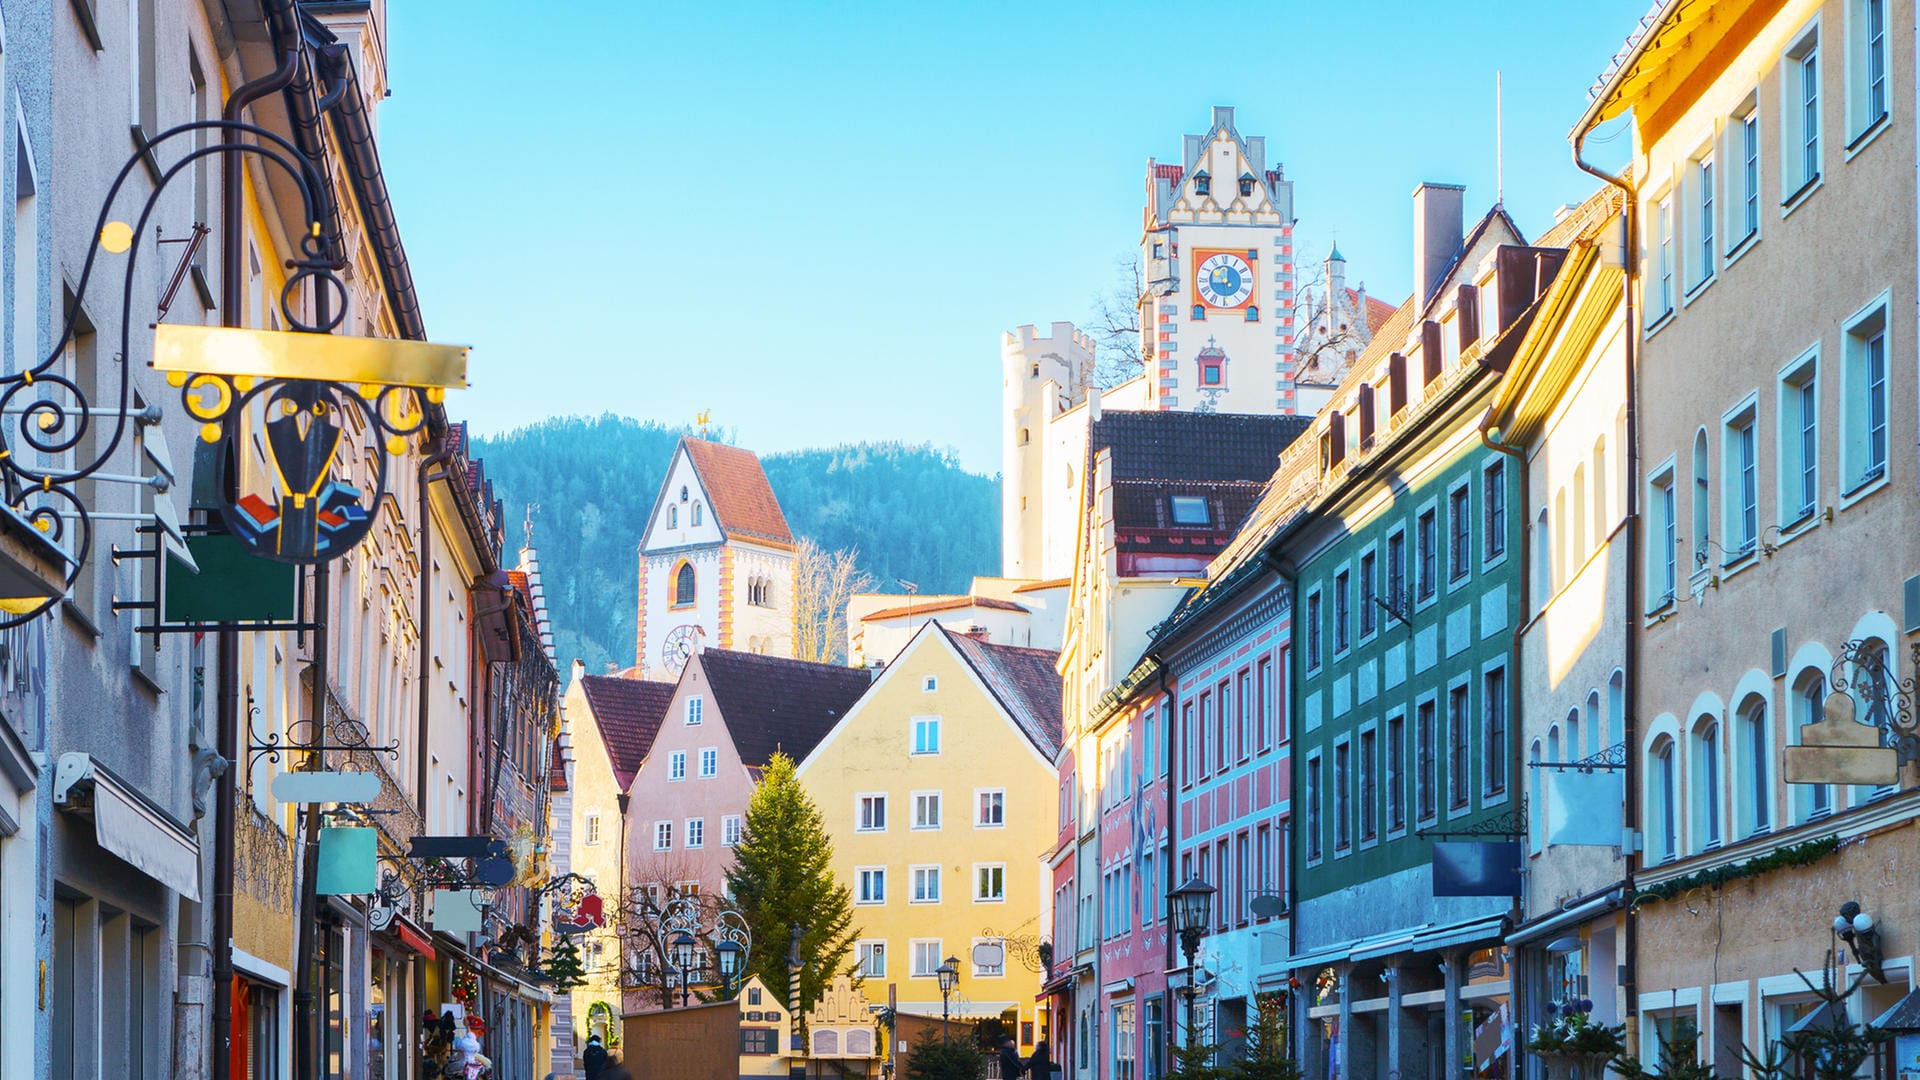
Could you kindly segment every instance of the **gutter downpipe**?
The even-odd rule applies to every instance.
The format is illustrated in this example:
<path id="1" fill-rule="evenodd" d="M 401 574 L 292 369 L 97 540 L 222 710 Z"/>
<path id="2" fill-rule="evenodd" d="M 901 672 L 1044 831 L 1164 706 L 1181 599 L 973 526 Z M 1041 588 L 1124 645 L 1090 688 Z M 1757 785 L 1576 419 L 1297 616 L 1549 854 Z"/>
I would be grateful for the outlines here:
<path id="1" fill-rule="evenodd" d="M 1598 121 L 1598 100 L 1569 136 L 1574 165 L 1623 192 L 1621 251 L 1624 328 L 1624 389 L 1626 410 L 1625 483 L 1625 513 L 1627 556 L 1627 575 L 1624 619 L 1622 736 L 1625 752 L 1624 784 L 1626 791 L 1623 826 L 1633 850 L 1625 852 L 1627 870 L 1624 883 L 1624 976 L 1621 981 L 1626 1005 L 1625 1027 L 1626 1055 L 1638 1059 L 1640 1052 L 1637 999 L 1637 918 L 1632 899 L 1642 851 L 1638 796 L 1639 786 L 1637 715 L 1639 710 L 1637 605 L 1632 599 L 1632 590 L 1641 587 L 1643 556 L 1639 524 L 1640 463 L 1638 450 L 1637 367 L 1639 325 L 1635 302 L 1639 269 L 1636 251 L 1635 190 L 1630 181 L 1594 166 L 1583 158 L 1583 142 Z"/>
<path id="2" fill-rule="evenodd" d="M 1172 701 L 1168 665 L 1162 657 L 1149 652 L 1157 667 L 1160 693 L 1168 703 L 1167 722 L 1162 725 L 1166 745 L 1167 781 L 1166 785 L 1168 806 L 1167 821 L 1168 842 L 1166 858 L 1162 862 L 1166 882 L 1175 881 L 1174 856 L 1177 849 L 1179 816 L 1174 794 L 1178 787 L 1179 765 L 1174 756 L 1178 743 L 1175 731 L 1179 711 Z M 1164 1036 L 1167 1040 L 1168 1060 L 1175 1060 L 1173 1056 L 1178 1046 L 1176 1035 L 1177 1023 L 1163 1024 Z M 1163 971 L 1172 969 L 1176 935 L 1168 933 L 1163 951 Z M 1160 896 L 1163 906 L 1170 899 L 1170 891 Z M 1080 870 L 1076 861 L 1076 876 Z"/>
<path id="3" fill-rule="evenodd" d="M 233 1007 L 233 904 L 239 740 L 239 631 L 223 630 L 216 633 L 216 713 L 218 753 L 230 763 L 218 782 L 215 812 L 214 890 L 211 933 L 212 1028 L 210 1080 L 230 1080 Z M 242 285 L 241 235 L 243 227 L 241 192 L 243 170 L 238 133 L 229 127 L 221 130 L 221 228 L 221 325 L 231 328 L 241 327 Z M 298 49 L 283 49 L 275 69 L 234 89 L 223 105 L 222 120 L 237 124 L 251 103 L 283 89 L 294 78 L 298 63 Z"/>

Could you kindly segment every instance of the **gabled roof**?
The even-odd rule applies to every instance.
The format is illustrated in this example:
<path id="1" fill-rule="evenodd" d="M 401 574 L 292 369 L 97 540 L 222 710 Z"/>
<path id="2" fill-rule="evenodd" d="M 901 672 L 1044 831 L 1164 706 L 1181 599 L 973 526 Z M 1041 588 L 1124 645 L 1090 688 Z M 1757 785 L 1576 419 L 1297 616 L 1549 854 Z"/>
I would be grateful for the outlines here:
<path id="1" fill-rule="evenodd" d="M 751 769 L 763 768 L 777 750 L 799 762 L 867 690 L 873 679 L 867 670 L 733 651 L 707 648 L 698 657 L 742 763 Z"/>
<path id="2" fill-rule="evenodd" d="M 877 611 L 862 617 L 861 622 L 884 620 L 892 618 L 974 608 L 1022 613 L 1028 612 L 1027 608 L 1019 604 L 990 597 L 974 596 L 948 596 L 932 598 L 925 602 L 907 604 Z"/>
<path id="3" fill-rule="evenodd" d="M 1012 717 L 1040 753 L 1050 761 L 1058 755 L 1063 727 L 1062 681 L 1056 667 L 1058 656 L 1056 651 L 994 644 L 940 627 L 936 627 L 994 695 L 1004 711 Z"/>
<path id="4" fill-rule="evenodd" d="M 702 439 L 683 437 L 678 447 L 687 452 L 720 529 L 731 536 L 748 538 L 783 546 L 791 546 L 795 541 L 757 455 L 745 449 Z"/>
<path id="5" fill-rule="evenodd" d="M 622 791 L 626 790 L 649 752 L 674 694 L 675 683 L 614 676 L 588 676 L 581 676 L 582 689 L 608 755 L 616 781 Z"/>
<path id="6" fill-rule="evenodd" d="M 1220 550 L 1247 515 L 1280 462 L 1281 452 L 1312 423 L 1310 417 L 1195 413 L 1170 411 L 1140 412 L 1108 411 L 1091 424 L 1089 458 L 1105 449 L 1111 454 L 1116 542 L 1123 553 L 1159 552 L 1210 555 Z M 1210 523 L 1201 527 L 1177 526 L 1171 520 L 1171 497 L 1196 496 L 1208 500 Z"/>

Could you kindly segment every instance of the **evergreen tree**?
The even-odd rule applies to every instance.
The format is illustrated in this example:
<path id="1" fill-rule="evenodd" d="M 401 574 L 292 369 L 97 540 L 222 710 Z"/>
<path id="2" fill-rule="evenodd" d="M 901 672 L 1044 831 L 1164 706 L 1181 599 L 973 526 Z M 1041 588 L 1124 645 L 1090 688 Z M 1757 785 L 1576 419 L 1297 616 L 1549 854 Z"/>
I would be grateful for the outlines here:
<path id="1" fill-rule="evenodd" d="M 557 990 L 568 990 L 583 984 L 585 974 L 578 950 L 572 937 L 564 935 L 553 949 L 545 967 L 545 973 Z"/>
<path id="2" fill-rule="evenodd" d="M 742 835 L 726 877 L 736 906 L 751 928 L 753 947 L 749 969 L 783 997 L 789 983 L 788 956 L 791 928 L 802 927 L 800 1001 L 789 1005 L 803 1018 L 838 973 L 851 970 L 848 960 L 855 934 L 850 890 L 835 880 L 831 866 L 832 848 L 820 812 L 799 784 L 791 758 L 774 753 L 749 804 Z"/>
<path id="3" fill-rule="evenodd" d="M 1289 1052 L 1284 999 L 1276 994 L 1259 998 L 1255 1017 L 1247 1029 L 1245 1055 L 1232 1065 L 1231 1076 L 1236 1080 L 1300 1080 L 1303 1074 Z"/>
<path id="4" fill-rule="evenodd" d="M 905 1062 L 906 1080 L 978 1080 L 984 1073 L 985 1058 L 973 1039 L 963 1036 L 943 1038 L 929 1033 L 915 1042 Z"/>

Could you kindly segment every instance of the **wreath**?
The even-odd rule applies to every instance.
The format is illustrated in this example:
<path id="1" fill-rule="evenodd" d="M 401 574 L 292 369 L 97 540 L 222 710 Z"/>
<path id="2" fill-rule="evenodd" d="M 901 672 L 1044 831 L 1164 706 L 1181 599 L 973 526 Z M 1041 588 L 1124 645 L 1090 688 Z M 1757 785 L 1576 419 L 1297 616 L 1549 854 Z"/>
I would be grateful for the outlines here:
<path id="1" fill-rule="evenodd" d="M 479 983 L 477 975 L 472 968 L 455 962 L 452 966 L 452 974 L 450 980 L 451 992 L 455 1000 L 465 1006 L 471 1006 L 479 997 Z"/>

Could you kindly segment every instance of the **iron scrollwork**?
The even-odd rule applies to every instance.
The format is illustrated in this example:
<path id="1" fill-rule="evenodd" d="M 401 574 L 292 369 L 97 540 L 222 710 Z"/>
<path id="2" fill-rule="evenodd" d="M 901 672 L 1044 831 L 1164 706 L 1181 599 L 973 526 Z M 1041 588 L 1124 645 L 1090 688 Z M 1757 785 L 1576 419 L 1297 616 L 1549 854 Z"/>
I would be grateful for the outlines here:
<path id="1" fill-rule="evenodd" d="M 362 752 L 385 755 L 397 761 L 400 754 L 400 743 L 374 744 L 365 725 L 356 719 L 336 714 L 323 726 L 310 717 L 302 717 L 289 724 L 285 739 L 276 731 L 261 732 L 258 726 L 261 710 L 249 691 L 246 704 L 249 763 L 255 762 L 263 756 L 272 763 L 280 764 L 283 752 Z"/>
<path id="2" fill-rule="evenodd" d="M 1893 668 L 1890 648 L 1878 641 L 1856 639 L 1846 642 L 1832 666 L 1828 683 L 1832 693 L 1853 698 L 1863 715 L 1855 717 L 1859 722 L 1880 729 L 1882 746 L 1895 750 L 1902 765 L 1920 760 L 1920 724 L 1915 717 L 1916 675 L 1901 679 Z M 1912 646 L 1911 666 L 1920 670 L 1920 642 Z"/>

